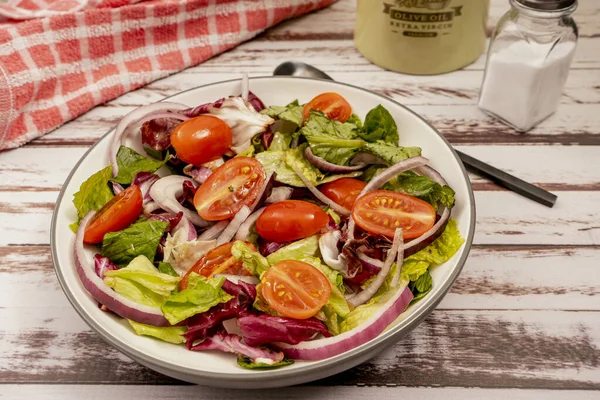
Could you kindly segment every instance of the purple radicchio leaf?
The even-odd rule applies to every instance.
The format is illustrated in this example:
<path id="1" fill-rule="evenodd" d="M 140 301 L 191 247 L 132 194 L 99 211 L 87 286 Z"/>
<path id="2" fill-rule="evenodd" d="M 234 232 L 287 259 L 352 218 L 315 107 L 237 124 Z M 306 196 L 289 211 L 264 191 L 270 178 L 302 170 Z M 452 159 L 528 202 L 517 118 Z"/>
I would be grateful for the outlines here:
<path id="1" fill-rule="evenodd" d="M 195 351 L 210 350 L 218 350 L 223 352 L 234 353 L 238 355 L 247 357 L 254 362 L 258 359 L 268 359 L 273 363 L 277 363 L 283 360 L 284 356 L 283 352 L 275 351 L 267 348 L 250 346 L 242 341 L 242 337 L 232 334 L 228 334 L 223 332 L 219 332 L 205 339 L 203 342 L 192 347 L 191 350 Z"/>
<path id="2" fill-rule="evenodd" d="M 94 256 L 95 270 L 96 274 L 102 279 L 104 279 L 104 275 L 106 271 L 113 270 L 118 270 L 117 266 L 113 263 L 112 263 L 110 259 L 99 254 L 95 254 Z"/>
<path id="3" fill-rule="evenodd" d="M 281 342 L 291 344 L 296 344 L 312 338 L 320 333 L 326 336 L 331 336 L 326 327 L 322 322 L 315 318 L 300 320 L 291 318 L 274 316 L 264 314 L 260 315 L 247 315 L 239 318 L 237 323 L 241 330 L 243 339 L 248 345 L 257 346 L 274 342 Z"/>

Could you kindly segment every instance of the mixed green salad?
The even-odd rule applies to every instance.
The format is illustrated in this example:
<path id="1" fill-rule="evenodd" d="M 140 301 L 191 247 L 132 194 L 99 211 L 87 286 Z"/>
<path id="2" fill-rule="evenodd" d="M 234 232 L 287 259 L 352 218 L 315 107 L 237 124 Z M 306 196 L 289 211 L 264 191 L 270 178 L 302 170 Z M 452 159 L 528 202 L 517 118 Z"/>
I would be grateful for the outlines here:
<path id="1" fill-rule="evenodd" d="M 295 100 L 286 105 L 266 107 L 246 86 L 244 93 L 192 108 L 178 103 L 164 102 L 142 107 L 122 118 L 113 135 L 109 156 L 112 164 L 88 177 L 73 198 L 78 217 L 71 227 L 76 232 L 75 259 L 81 282 L 103 309 L 128 320 L 133 332 L 199 351 L 217 350 L 236 354 L 241 368 L 277 368 L 299 360 L 318 360 L 334 356 L 374 339 L 408 307 L 431 292 L 433 281 L 429 270 L 451 258 L 464 242 L 451 215 L 455 193 L 438 172 L 431 168 L 418 147 L 404 147 L 394 117 L 380 104 L 363 117 L 354 114 L 350 104 L 337 93 L 322 93 L 304 105 Z M 122 144 L 127 134 L 143 145 L 146 155 Z M 86 258 L 85 249 L 95 250 L 93 264 Z"/>

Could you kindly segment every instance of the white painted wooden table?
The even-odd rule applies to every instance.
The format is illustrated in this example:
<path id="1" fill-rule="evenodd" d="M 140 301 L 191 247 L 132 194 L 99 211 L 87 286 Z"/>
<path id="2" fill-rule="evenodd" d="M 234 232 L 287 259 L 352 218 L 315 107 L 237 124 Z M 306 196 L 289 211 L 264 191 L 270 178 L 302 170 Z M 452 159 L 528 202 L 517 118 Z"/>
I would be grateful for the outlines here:
<path id="1" fill-rule="evenodd" d="M 140 399 L 190 398 L 225 399 L 256 397 L 358 399 L 370 398 L 523 399 L 600 399 L 600 0 L 581 0 L 576 16 L 582 34 L 561 107 L 554 116 L 527 134 L 520 134 L 484 116 L 475 106 L 485 57 L 462 70 L 447 75 L 416 77 L 384 71 L 363 59 L 353 46 L 354 0 L 342 0 L 330 8 L 278 26 L 258 38 L 197 67 L 156 82 L 95 109 L 59 129 L 19 149 L 0 154 L 0 398 L 29 400 L 40 398 L 70 399 L 115 398 Z M 422 325 L 380 357 L 334 377 L 297 388 L 247 393 L 190 386 L 146 369 L 105 344 L 80 319 L 62 293 L 54 273 L 49 251 L 49 227 L 55 199 L 67 174 L 87 148 L 116 123 L 121 116 L 136 107 L 192 87 L 239 76 L 242 70 L 254 76 L 267 75 L 283 60 L 303 60 L 324 69 L 336 80 L 353 83 L 389 96 L 427 117 L 457 148 L 558 194 L 558 202 L 552 210 L 472 176 L 477 204 L 477 231 L 471 256 L 449 295 Z M 508 7 L 508 0 L 492 0 L 491 27 Z"/>

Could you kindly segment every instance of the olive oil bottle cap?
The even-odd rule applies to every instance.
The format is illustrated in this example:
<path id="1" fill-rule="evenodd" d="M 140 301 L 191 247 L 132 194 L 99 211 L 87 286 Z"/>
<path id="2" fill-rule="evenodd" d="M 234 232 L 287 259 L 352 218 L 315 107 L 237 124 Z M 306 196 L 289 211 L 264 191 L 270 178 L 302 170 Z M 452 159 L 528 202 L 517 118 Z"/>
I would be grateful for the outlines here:
<path id="1" fill-rule="evenodd" d="M 534 10 L 545 11 L 557 11 L 572 7 L 577 4 L 577 0 L 515 0 L 519 4 Z"/>

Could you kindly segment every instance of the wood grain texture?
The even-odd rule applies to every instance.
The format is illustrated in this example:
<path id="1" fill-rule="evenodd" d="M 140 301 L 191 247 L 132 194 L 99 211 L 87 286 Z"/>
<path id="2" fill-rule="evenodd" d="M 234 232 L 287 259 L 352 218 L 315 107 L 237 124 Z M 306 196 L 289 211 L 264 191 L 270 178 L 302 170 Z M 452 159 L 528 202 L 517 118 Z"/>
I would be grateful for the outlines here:
<path id="1" fill-rule="evenodd" d="M 277 26 L 257 38 L 207 62 L 151 84 L 98 107 L 20 149 L 0 153 L 0 396 L 0 399 L 102 399 L 106 398 L 155 399 L 204 398 L 234 399 L 249 393 L 191 386 L 148 370 L 107 345 L 80 319 L 60 289 L 50 258 L 49 233 L 51 214 L 61 186 L 80 156 L 127 112 L 189 88 L 226 79 L 237 79 L 244 70 L 252 76 L 268 76 L 279 62 L 294 59 L 309 62 L 329 72 L 337 80 L 365 87 L 401 102 L 430 121 L 458 149 L 559 194 L 555 208 L 545 208 L 472 175 L 477 205 L 476 243 L 463 271 L 446 297 L 424 323 L 382 355 L 343 374 L 289 390 L 254 391 L 251 398 L 413 399 L 436 398 L 459 399 L 596 399 L 600 397 L 600 168 L 600 1 L 582 0 L 575 15 L 581 33 L 579 43 L 561 105 L 555 115 L 523 135 L 485 116 L 476 106 L 486 56 L 463 69 L 446 75 L 421 77 L 395 74 L 368 63 L 352 45 L 355 0 L 341 0 L 328 9 Z M 491 0 L 490 29 L 508 8 L 506 0 Z"/>
<path id="2" fill-rule="evenodd" d="M 129 400 L 176 400 L 193 398 L 199 400 L 207 399 L 232 400 L 249 397 L 258 400 L 270 399 L 295 400 L 327 399 L 334 400 L 345 400 L 351 398 L 390 400 L 407 397 L 413 400 L 435 399 L 456 400 L 504 400 L 508 398 L 515 400 L 556 400 L 563 399 L 596 400 L 597 393 L 589 391 L 574 391 L 568 390 L 560 391 L 538 390 L 502 389 L 443 388 L 378 387 L 317 387 L 313 386 L 299 387 L 286 391 L 280 389 L 247 391 L 215 389 L 195 386 L 177 386 L 173 385 L 162 387 L 144 385 L 117 386 L 97 385 L 33 385 L 29 386 L 3 385 L 0 389 L 0 394 L 12 400 L 43 400 L 50 399 L 73 400 L 103 400 L 111 398 L 125 398 Z"/>

